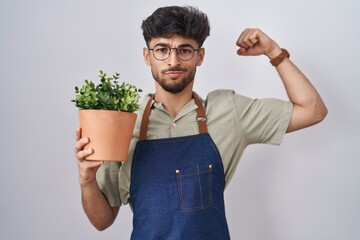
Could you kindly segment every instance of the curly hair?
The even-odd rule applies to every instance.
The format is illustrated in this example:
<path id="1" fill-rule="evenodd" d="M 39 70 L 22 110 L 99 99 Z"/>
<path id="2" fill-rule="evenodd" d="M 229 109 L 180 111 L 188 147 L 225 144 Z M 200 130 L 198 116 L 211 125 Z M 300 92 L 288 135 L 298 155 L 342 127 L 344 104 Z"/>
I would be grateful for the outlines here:
<path id="1" fill-rule="evenodd" d="M 207 15 L 200 11 L 196 8 L 191 6 L 186 6 L 182 7 L 176 6 L 170 6 L 166 7 L 159 8 L 153 12 L 153 14 L 143 21 L 142 25 L 143 35 L 147 46 L 151 40 L 156 37 L 170 37 L 175 34 L 178 34 L 185 37 L 193 39 L 199 44 L 199 47 L 201 47 L 206 38 L 210 35 L 210 25 L 208 20 Z"/>

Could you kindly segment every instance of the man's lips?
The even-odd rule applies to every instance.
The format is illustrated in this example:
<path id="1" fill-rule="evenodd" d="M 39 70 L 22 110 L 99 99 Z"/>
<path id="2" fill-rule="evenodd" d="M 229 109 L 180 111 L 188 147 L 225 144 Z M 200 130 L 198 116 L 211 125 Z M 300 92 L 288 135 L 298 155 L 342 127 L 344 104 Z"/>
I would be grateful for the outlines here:
<path id="1" fill-rule="evenodd" d="M 184 71 L 164 71 L 164 75 L 165 74 L 172 78 L 177 78 L 181 76 L 183 72 Z"/>

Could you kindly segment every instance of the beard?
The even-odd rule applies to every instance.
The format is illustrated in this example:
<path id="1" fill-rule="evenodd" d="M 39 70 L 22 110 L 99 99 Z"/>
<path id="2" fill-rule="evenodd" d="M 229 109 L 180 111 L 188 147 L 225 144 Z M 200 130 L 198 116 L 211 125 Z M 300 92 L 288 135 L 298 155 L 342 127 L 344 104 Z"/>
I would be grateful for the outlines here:
<path id="1" fill-rule="evenodd" d="M 152 70 L 152 73 L 153 77 L 158 84 L 166 91 L 174 94 L 182 92 L 194 79 L 196 72 L 196 67 L 187 74 L 183 76 L 183 78 L 179 80 L 181 81 L 175 80 L 166 80 L 165 77 L 162 77 L 157 74 Z M 167 69 L 166 71 L 177 71 L 184 70 L 178 67 L 174 67 L 176 68 Z M 162 71 L 162 73 L 165 72 L 165 71 Z"/>

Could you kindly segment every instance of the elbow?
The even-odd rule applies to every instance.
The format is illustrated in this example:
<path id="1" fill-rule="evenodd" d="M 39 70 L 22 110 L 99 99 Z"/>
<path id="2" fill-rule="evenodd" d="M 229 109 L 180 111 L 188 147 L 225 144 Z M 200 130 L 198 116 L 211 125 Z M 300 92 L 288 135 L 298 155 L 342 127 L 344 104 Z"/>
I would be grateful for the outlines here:
<path id="1" fill-rule="evenodd" d="M 103 231 L 107 229 L 108 227 L 99 226 L 95 226 L 96 230 L 101 231 Z"/>
<path id="2" fill-rule="evenodd" d="M 90 221 L 93 226 L 94 226 L 96 230 L 101 231 L 103 231 L 110 227 L 114 221 L 112 220 L 111 220 L 103 221 L 105 220 L 97 221 L 93 219 L 93 220 Z"/>
<path id="3" fill-rule="evenodd" d="M 328 113 L 328 110 L 324 103 L 320 104 L 320 106 L 316 107 L 314 111 L 314 124 L 320 123 L 320 122 L 324 120 Z"/>
<path id="4" fill-rule="evenodd" d="M 325 120 L 326 115 L 327 117 L 328 111 L 328 110 L 326 106 L 325 105 L 322 113 L 322 117 L 321 122 L 324 118 Z"/>
<path id="5" fill-rule="evenodd" d="M 107 227 L 102 228 L 104 227 L 95 227 L 97 231 L 98 230 L 100 232 L 101 232 L 107 229 Z"/>
<path id="6" fill-rule="evenodd" d="M 108 215 L 100 217 L 95 217 L 89 218 L 92 225 L 99 231 L 103 231 L 110 227 L 114 222 L 118 213 L 119 209 L 119 207 L 114 207 L 110 213 Z"/>
<path id="7" fill-rule="evenodd" d="M 93 226 L 97 229 L 95 230 L 102 231 L 103 231 L 107 229 L 110 225 L 98 224 L 93 224 Z"/>

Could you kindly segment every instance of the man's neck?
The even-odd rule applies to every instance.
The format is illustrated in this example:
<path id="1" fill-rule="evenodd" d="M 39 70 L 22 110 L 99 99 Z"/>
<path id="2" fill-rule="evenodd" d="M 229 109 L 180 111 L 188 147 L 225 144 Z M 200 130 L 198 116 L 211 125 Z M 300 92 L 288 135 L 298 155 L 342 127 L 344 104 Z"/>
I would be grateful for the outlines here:
<path id="1" fill-rule="evenodd" d="M 177 115 L 181 110 L 192 98 L 192 87 L 190 83 L 182 92 L 174 94 L 166 91 L 161 88 L 157 88 L 155 95 L 155 101 L 159 103 L 162 103 L 163 106 L 166 110 L 168 112 L 175 118 Z"/>

